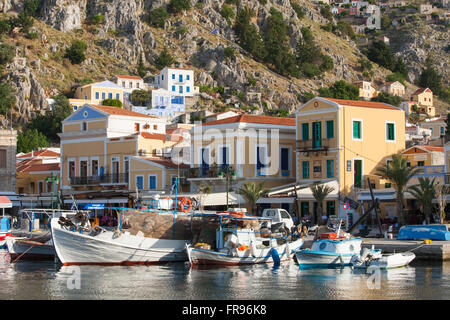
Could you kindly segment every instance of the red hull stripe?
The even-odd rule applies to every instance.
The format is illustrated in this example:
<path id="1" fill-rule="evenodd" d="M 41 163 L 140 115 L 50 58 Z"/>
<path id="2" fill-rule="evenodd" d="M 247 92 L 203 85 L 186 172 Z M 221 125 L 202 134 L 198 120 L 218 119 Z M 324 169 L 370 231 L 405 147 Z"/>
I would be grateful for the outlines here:
<path id="1" fill-rule="evenodd" d="M 63 263 L 63 266 L 80 265 L 89 265 L 110 266 L 114 266 L 121 265 L 125 266 L 140 265 L 156 265 L 165 264 L 171 262 L 184 262 L 188 260 L 174 260 L 172 261 L 133 261 L 111 262 L 69 262 Z"/>

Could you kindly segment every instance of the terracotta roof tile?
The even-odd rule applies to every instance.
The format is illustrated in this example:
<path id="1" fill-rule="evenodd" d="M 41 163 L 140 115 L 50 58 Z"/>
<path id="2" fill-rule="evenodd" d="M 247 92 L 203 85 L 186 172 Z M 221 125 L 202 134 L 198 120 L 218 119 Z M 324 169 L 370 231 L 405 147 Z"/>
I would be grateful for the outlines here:
<path id="1" fill-rule="evenodd" d="M 19 159 L 23 158 L 38 157 L 58 157 L 61 155 L 58 153 L 47 149 L 43 149 L 41 150 L 35 151 L 27 153 L 17 157 Z"/>
<path id="2" fill-rule="evenodd" d="M 402 110 L 400 109 L 395 107 L 384 103 L 378 102 L 359 100 L 350 100 L 340 99 L 326 98 L 320 97 L 323 99 L 335 102 L 341 105 L 362 107 L 373 108 L 385 109 L 394 110 Z"/>
<path id="3" fill-rule="evenodd" d="M 243 114 L 241 115 L 235 116 L 215 121 L 203 123 L 203 126 L 212 125 L 226 124 L 233 123 L 253 123 L 262 124 L 277 125 L 296 126 L 296 118 L 277 117 L 267 116 L 255 115 Z"/>
<path id="4" fill-rule="evenodd" d="M 60 167 L 60 163 L 51 163 L 43 164 L 41 159 L 33 159 L 31 160 L 27 160 L 20 162 L 17 166 L 17 172 L 30 172 L 49 171 L 59 171 Z"/>
<path id="5" fill-rule="evenodd" d="M 432 94 L 432 91 L 428 88 L 420 88 L 416 90 L 412 95 L 412 96 L 415 95 L 422 93 L 425 91 L 427 91 L 427 90 L 431 92 Z"/>
<path id="6" fill-rule="evenodd" d="M 434 146 L 426 145 L 422 145 L 424 146 L 420 146 L 430 151 L 443 152 L 444 152 L 444 147 Z"/>
<path id="7" fill-rule="evenodd" d="M 146 139 L 160 140 L 165 141 L 173 141 L 175 142 L 183 140 L 181 136 L 179 135 L 168 134 L 154 133 L 144 132 L 140 132 L 139 135 Z"/>
<path id="8" fill-rule="evenodd" d="M 146 115 L 139 113 L 123 109 L 123 108 L 109 106 L 91 105 L 94 107 L 102 111 L 111 115 L 119 115 L 136 117 L 147 118 L 156 118 L 158 117 Z"/>
<path id="9" fill-rule="evenodd" d="M 121 75 L 116 75 L 117 78 L 129 79 L 140 80 L 144 80 L 141 77 L 137 76 Z"/>

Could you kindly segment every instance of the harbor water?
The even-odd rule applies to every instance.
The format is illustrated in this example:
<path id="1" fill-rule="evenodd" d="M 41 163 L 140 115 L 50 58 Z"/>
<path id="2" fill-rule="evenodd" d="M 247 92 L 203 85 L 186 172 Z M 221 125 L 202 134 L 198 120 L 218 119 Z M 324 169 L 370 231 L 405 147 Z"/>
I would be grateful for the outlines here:
<path id="1" fill-rule="evenodd" d="M 450 262 L 415 262 L 408 267 L 389 270 L 376 270 L 368 272 L 347 267 L 335 269 L 314 269 L 300 270 L 294 261 L 282 263 L 278 268 L 268 265 L 191 269 L 185 263 L 171 263 L 163 265 L 141 266 L 65 266 L 51 261 L 21 261 L 11 264 L 4 259 L 5 250 L 0 261 L 0 299 L 40 299 L 49 300 L 72 299 L 76 300 L 119 299 L 183 300 L 187 299 L 204 300 L 231 300 L 326 299 L 330 300 L 349 299 L 373 300 L 378 299 L 450 299 Z"/>

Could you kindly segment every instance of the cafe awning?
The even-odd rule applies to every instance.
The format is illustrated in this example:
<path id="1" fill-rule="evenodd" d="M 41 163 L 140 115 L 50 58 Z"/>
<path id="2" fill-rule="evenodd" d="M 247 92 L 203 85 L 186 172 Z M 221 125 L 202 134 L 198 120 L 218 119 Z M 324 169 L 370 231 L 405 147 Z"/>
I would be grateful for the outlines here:
<path id="1" fill-rule="evenodd" d="M 0 196 L 0 208 L 12 208 L 12 203 L 9 199 L 8 197 L 4 196 Z"/>

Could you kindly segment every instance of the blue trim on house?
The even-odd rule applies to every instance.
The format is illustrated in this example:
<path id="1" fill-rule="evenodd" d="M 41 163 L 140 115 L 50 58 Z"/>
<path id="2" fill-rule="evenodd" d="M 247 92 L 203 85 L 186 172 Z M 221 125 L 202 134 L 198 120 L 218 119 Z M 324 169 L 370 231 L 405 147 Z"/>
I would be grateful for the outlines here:
<path id="1" fill-rule="evenodd" d="M 73 121 L 86 120 L 100 118 L 104 118 L 108 117 L 105 114 L 101 113 L 93 108 L 88 106 L 84 106 L 80 108 L 78 108 L 78 109 L 75 113 L 68 117 L 65 121 Z M 85 111 L 87 111 L 87 115 L 85 117 Z"/>

